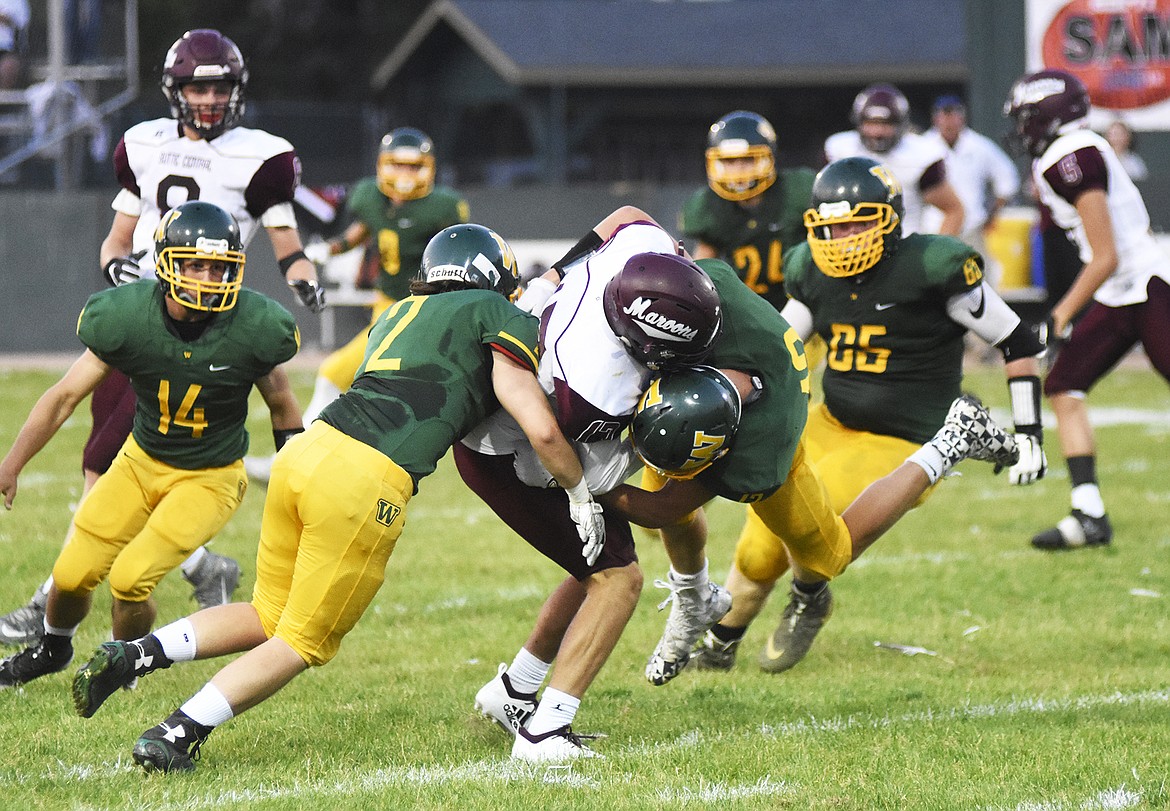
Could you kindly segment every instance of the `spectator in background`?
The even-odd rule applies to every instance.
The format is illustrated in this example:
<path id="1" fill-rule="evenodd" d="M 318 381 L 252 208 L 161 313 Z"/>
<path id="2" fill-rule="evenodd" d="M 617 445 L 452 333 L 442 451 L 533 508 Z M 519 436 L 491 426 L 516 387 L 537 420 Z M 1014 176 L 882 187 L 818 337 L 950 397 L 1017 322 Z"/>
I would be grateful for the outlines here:
<path id="1" fill-rule="evenodd" d="M 1133 130 L 1121 118 L 1112 122 L 1104 132 L 1104 136 L 1116 154 L 1126 172 L 1135 183 L 1147 180 L 1149 176 L 1149 171 L 1146 163 L 1142 157 L 1134 151 L 1135 145 L 1135 138 Z"/>
<path id="2" fill-rule="evenodd" d="M 23 60 L 21 54 L 24 31 L 29 22 L 30 12 L 27 0 L 0 0 L 0 89 L 14 89 L 19 85 L 23 67 Z"/>
<path id="3" fill-rule="evenodd" d="M 986 255 L 985 236 L 992 226 L 998 213 L 1020 189 L 1019 172 L 1010 157 L 991 139 L 971 129 L 967 124 L 966 104 L 956 95 L 943 95 L 935 101 L 932 111 L 932 128 L 923 135 L 946 150 L 947 177 L 963 204 L 965 216 L 960 237 L 981 254 Z M 928 209 L 925 216 L 929 231 L 935 231 L 943 216 L 937 209 Z M 989 267 L 990 282 L 998 288 L 1002 270 L 997 267 Z"/>

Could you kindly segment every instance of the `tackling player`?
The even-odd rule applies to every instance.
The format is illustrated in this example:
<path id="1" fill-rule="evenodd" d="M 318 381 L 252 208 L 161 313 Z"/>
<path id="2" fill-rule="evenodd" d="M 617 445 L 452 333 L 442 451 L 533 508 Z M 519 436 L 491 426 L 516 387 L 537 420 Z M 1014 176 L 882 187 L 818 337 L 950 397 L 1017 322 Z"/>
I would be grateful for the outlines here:
<path id="1" fill-rule="evenodd" d="M 944 214 L 937 233 L 954 236 L 962 232 L 964 217 L 962 202 L 946 177 L 946 151 L 942 146 L 910 130 L 909 103 L 900 90 L 888 84 L 875 84 L 864 89 L 855 97 L 850 117 L 855 129 L 833 134 L 826 139 L 824 147 L 826 162 L 857 156 L 870 158 L 887 166 L 902 185 L 904 202 L 903 234 L 924 231 L 923 214 L 925 205 L 932 205 Z"/>
<path id="2" fill-rule="evenodd" d="M 897 469 L 912 452 L 941 428 L 952 401 L 960 394 L 965 333 L 969 330 L 1000 350 L 1004 358 L 1020 460 L 1010 471 L 1011 484 L 1029 484 L 1044 476 L 1038 356 L 1045 347 L 984 279 L 982 256 L 955 238 L 924 234 L 901 235 L 902 189 L 887 168 L 869 158 L 853 157 L 832 162 L 818 173 L 805 219 L 809 241 L 790 255 L 788 281 L 790 300 L 781 314 L 802 340 L 818 334 L 829 348 L 823 382 L 824 402 L 810 406 L 803 439 L 824 484 L 833 510 L 842 513 L 870 484 Z M 734 606 L 704 638 L 695 656 L 697 668 L 726 670 L 733 665 L 737 645 L 788 565 L 785 536 L 772 534 L 758 512 L 749 510 L 728 578 Z M 828 583 L 811 584 L 796 576 L 782 621 L 760 654 L 760 666 L 771 673 L 789 669 L 803 658 L 833 607 Z"/>
<path id="3" fill-rule="evenodd" d="M 1095 439 L 1085 400 L 1087 391 L 1110 371 L 1139 341 L 1154 368 L 1165 379 L 1170 379 L 1170 274 L 1168 259 L 1151 234 L 1149 217 L 1143 198 L 1106 140 L 1088 128 L 1089 96 L 1080 80 L 1065 71 L 1046 70 L 1023 76 L 1015 84 L 1004 110 L 1013 123 L 1016 146 L 1031 157 L 1033 183 L 1056 225 L 1068 232 L 1079 248 L 1082 266 L 1072 285 L 1054 305 L 1049 316 L 1050 335 L 1064 344 L 1045 380 L 1044 391 L 1057 418 L 1058 434 L 1072 484 L 1070 515 L 1031 539 L 1034 547 L 1048 551 L 1110 544 L 1113 535 L 1097 481 Z"/>
<path id="4" fill-rule="evenodd" d="M 557 512 L 569 514 L 577 530 L 576 555 L 591 557 L 604 540 L 604 517 L 588 491 L 577 456 L 559 429 L 536 375 L 538 321 L 508 301 L 518 282 L 512 250 L 492 231 L 477 225 L 460 225 L 443 230 L 430 241 L 410 295 L 386 310 L 373 326 L 362 365 L 351 388 L 323 410 L 318 420 L 277 454 L 265 503 L 253 600 L 204 610 L 133 642 L 105 643 L 78 673 L 72 686 L 78 713 L 89 718 L 107 697 L 132 679 L 173 663 L 248 651 L 218 672 L 207 685 L 160 724 L 145 731 L 134 746 L 133 759 L 147 771 L 190 771 L 197 750 L 216 726 L 269 698 L 308 667 L 327 664 L 380 588 L 388 561 L 404 525 L 407 505 L 420 483 L 459 438 L 500 405 L 513 416 L 542 463 L 569 496 L 557 498 Z"/>
<path id="5" fill-rule="evenodd" d="M 236 217 L 245 248 L 261 226 L 268 234 L 279 265 L 297 299 L 315 313 L 324 307 L 323 291 L 318 286 L 315 266 L 303 254 L 292 203 L 301 167 L 290 142 L 261 130 L 238 126 L 244 111 L 248 72 L 237 45 L 216 30 L 200 29 L 187 32 L 170 47 L 163 66 L 161 88 L 171 107 L 171 117 L 146 121 L 128 129 L 115 149 L 113 163 L 121 189 L 112 204 L 115 214 L 109 233 L 101 245 L 100 259 L 107 282 L 117 286 L 154 273 L 153 241 L 156 227 L 166 210 L 192 199 L 215 203 Z M 93 427 L 82 458 L 86 492 L 108 468 L 129 433 L 134 415 L 135 396 L 123 374 L 114 369 L 95 392 L 91 405 Z M 185 578 L 195 586 L 195 599 L 204 607 L 228 601 L 241 573 L 235 561 L 201 549 L 181 566 Z M 0 641 L 25 645 L 39 636 L 49 581 L 23 606 L 0 620 Z"/>
<path id="6" fill-rule="evenodd" d="M 100 477 L 76 510 L 72 533 L 54 565 L 41 639 L 0 663 L 0 688 L 17 686 L 67 667 L 73 657 L 72 637 L 91 607 L 92 593 L 107 576 L 113 597 L 112 618 L 114 639 L 132 639 L 149 632 L 157 613 L 151 594 L 161 578 L 217 533 L 237 509 L 248 486 L 241 459 L 249 446 L 245 424 L 250 390 L 256 386 L 269 408 L 277 446 L 303 430 L 300 410 L 282 365 L 298 350 L 299 336 L 293 317 L 276 302 L 242 287 L 245 260 L 240 229 L 230 214 L 212 204 L 195 200 L 171 210 L 158 225 L 155 246 L 157 278 L 108 289 L 91 296 L 78 320 L 78 335 L 87 348 L 62 379 L 39 399 L 0 466 L 0 490 L 9 509 L 14 504 L 19 473 L 53 436 L 78 405 L 115 368 L 127 376 L 138 399 L 132 432 L 107 472 Z"/>

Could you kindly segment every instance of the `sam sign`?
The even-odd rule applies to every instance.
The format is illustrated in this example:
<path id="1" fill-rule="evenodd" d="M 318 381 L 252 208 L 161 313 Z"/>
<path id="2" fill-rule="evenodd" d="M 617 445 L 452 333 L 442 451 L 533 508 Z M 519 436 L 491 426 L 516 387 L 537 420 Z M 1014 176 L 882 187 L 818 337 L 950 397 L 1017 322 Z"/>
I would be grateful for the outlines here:
<path id="1" fill-rule="evenodd" d="M 1125 111 L 1131 124 L 1140 129 L 1165 129 L 1170 127 L 1170 0 L 1030 0 L 1028 8 L 1029 69 L 1045 67 L 1063 69 L 1075 74 L 1085 83 L 1095 108 L 1116 113 Z"/>

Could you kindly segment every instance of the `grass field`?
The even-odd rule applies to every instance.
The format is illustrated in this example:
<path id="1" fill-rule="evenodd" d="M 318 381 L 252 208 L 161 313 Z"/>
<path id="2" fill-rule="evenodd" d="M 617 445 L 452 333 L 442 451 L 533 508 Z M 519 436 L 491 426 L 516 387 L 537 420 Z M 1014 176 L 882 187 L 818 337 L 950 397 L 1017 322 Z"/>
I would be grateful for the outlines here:
<path id="1" fill-rule="evenodd" d="M 779 677 L 757 670 L 754 657 L 784 606 L 777 598 L 747 637 L 738 667 L 730 674 L 685 673 L 666 687 L 651 687 L 641 673 L 664 621 L 652 581 L 667 571 L 660 543 L 639 536 L 648 588 L 616 652 L 583 703 L 576 727 L 608 735 L 595 746 L 606 758 L 553 769 L 518 766 L 508 759 L 510 740 L 472 709 L 473 694 L 523 642 L 545 594 L 560 580 L 560 571 L 516 538 L 463 487 L 447 460 L 410 505 L 407 529 L 390 563 L 386 584 L 332 665 L 303 675 L 275 698 L 215 731 L 194 775 L 144 778 L 128 758 L 133 741 L 198 689 L 220 663 L 190 663 L 146 678 L 135 692 L 115 695 L 93 720 L 73 715 L 66 673 L 0 694 L 0 808 L 108 809 L 511 808 L 1072 809 L 1169 808 L 1170 802 L 1170 416 L 1166 385 L 1151 372 L 1126 367 L 1109 378 L 1091 400 L 1101 411 L 1099 470 L 1116 533 L 1113 548 L 1047 556 L 1029 549 L 1028 538 L 1067 512 L 1067 475 L 1051 432 L 1049 478 L 1030 488 L 1015 488 L 971 462 L 834 584 L 836 612 L 803 664 Z M 80 490 L 78 462 L 90 420 L 80 411 L 24 473 L 15 510 L 0 516 L 0 613 L 22 603 L 50 569 Z M 7 449 L 32 403 L 58 372 L 0 371 L 0 445 Z M 256 485 L 213 548 L 245 563 L 241 597 L 249 595 L 263 489 Z M 743 508 L 723 501 L 711 508 L 711 573 L 725 577 Z M 100 589 L 77 639 L 78 665 L 108 633 L 109 592 Z M 191 612 L 188 587 L 175 572 L 158 587 L 160 622 Z M 1003 411 L 1007 397 L 1000 372 L 976 369 L 968 386 Z M 251 426 L 259 450 L 272 446 L 266 417 L 259 407 Z M 934 654 L 905 655 L 874 646 L 876 642 L 925 647 Z M 298 372 L 294 381 L 306 402 L 312 373 Z"/>

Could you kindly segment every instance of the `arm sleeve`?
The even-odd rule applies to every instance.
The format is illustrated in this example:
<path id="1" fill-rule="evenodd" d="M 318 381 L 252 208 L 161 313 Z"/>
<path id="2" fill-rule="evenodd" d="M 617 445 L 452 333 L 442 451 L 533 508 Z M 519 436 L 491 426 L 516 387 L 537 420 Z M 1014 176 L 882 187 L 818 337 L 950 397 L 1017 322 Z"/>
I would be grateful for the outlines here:
<path id="1" fill-rule="evenodd" d="M 981 281 L 977 286 L 949 298 L 947 302 L 947 312 L 952 320 L 970 330 L 991 345 L 996 346 L 1011 335 L 1020 322 L 1020 318 L 992 288 Z"/>
<path id="2" fill-rule="evenodd" d="M 800 301 L 790 298 L 785 305 L 780 314 L 796 332 L 802 341 L 807 341 L 813 332 L 813 317 L 810 309 Z"/>

